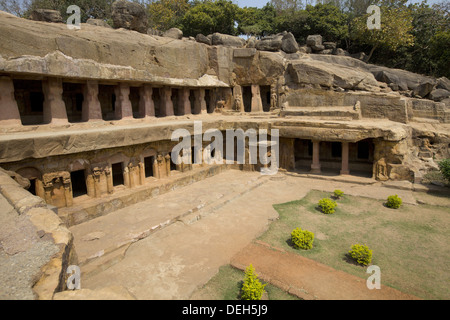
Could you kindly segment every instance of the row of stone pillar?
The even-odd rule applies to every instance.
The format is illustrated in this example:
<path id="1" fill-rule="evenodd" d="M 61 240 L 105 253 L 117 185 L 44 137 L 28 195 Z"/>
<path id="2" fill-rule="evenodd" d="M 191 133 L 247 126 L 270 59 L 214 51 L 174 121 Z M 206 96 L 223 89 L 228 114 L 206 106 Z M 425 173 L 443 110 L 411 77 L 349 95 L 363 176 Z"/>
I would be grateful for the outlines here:
<path id="1" fill-rule="evenodd" d="M 43 107 L 43 124 L 67 124 L 68 120 L 66 108 L 63 98 L 63 82 L 61 78 L 49 78 L 43 81 L 44 106 Z M 7 126 L 16 126 L 22 124 L 17 103 L 14 96 L 14 84 L 10 77 L 2 76 L 0 79 L 0 104 L 1 108 L 0 117 L 0 125 Z M 98 97 L 99 90 L 98 81 L 88 80 L 85 84 L 83 90 L 82 121 L 86 122 L 91 121 L 99 121 L 103 120 L 101 106 Z M 116 98 L 115 107 L 115 117 L 117 120 L 133 118 L 132 104 L 129 98 L 130 92 L 130 86 L 125 83 L 121 83 L 115 87 L 115 94 Z M 139 114 L 142 118 L 155 116 L 155 108 L 153 98 L 153 88 L 149 85 L 143 85 L 140 89 Z M 160 116 L 170 116 L 174 115 L 174 106 L 172 100 L 172 89 L 169 87 L 162 87 L 160 91 L 161 102 L 160 107 Z M 205 88 L 199 88 L 194 91 L 194 114 L 207 113 L 207 105 L 205 99 Z M 191 114 L 190 88 L 181 88 L 178 108 L 182 114 Z"/>
<path id="2" fill-rule="evenodd" d="M 313 147 L 312 157 L 311 172 L 314 173 L 319 173 L 321 172 L 321 168 L 319 155 L 320 145 L 320 141 L 318 140 L 314 140 L 312 141 Z M 341 167 L 340 174 L 343 175 L 348 175 L 349 173 L 349 143 L 347 142 L 342 142 Z"/>

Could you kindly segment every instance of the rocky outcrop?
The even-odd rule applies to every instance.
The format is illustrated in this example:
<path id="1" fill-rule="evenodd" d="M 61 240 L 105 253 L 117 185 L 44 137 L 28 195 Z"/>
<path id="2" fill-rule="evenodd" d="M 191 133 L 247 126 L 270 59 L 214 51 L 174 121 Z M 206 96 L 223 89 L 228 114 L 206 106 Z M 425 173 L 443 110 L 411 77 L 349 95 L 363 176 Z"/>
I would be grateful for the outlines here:
<path id="1" fill-rule="evenodd" d="M 211 44 L 214 45 L 220 45 L 228 47 L 237 47 L 239 48 L 244 46 L 245 44 L 245 40 L 239 37 L 224 34 L 218 33 L 213 33 L 211 39 Z"/>
<path id="2" fill-rule="evenodd" d="M 91 18 L 86 21 L 87 25 L 88 24 L 96 26 L 108 28 L 113 28 L 110 25 L 103 20 L 99 19 L 93 19 Z"/>
<path id="3" fill-rule="evenodd" d="M 203 43 L 208 45 L 212 45 L 212 41 L 211 37 L 206 37 L 205 35 L 201 34 L 197 34 L 195 38 L 196 41 L 200 43 Z"/>
<path id="4" fill-rule="evenodd" d="M 56 10 L 42 9 L 36 9 L 32 11 L 30 15 L 30 19 L 36 21 L 50 22 L 55 23 L 63 23 L 63 20 L 60 12 Z"/>
<path id="5" fill-rule="evenodd" d="M 177 28 L 172 28 L 166 31 L 162 34 L 163 37 L 167 37 L 175 39 L 181 40 L 183 36 L 183 32 L 179 29 Z"/>
<path id="6" fill-rule="evenodd" d="M 125 1 L 126 0 L 117 0 L 112 5 L 112 16 L 113 24 L 115 28 L 122 28 L 137 31 L 141 33 L 146 33 L 148 27 L 147 14 L 144 7 L 138 3 Z"/>

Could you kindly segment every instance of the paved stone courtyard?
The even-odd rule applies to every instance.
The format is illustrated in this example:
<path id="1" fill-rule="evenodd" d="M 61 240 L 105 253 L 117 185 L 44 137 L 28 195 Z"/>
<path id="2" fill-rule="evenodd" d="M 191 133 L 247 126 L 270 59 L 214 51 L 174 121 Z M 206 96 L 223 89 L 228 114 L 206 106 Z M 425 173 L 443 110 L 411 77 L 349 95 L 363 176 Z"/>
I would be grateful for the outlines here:
<path id="1" fill-rule="evenodd" d="M 121 286 L 138 299 L 197 299 L 195 291 L 216 274 L 220 266 L 228 264 L 259 235 L 265 231 L 269 223 L 279 216 L 272 205 L 302 198 L 312 189 L 331 191 L 337 188 L 343 190 L 346 194 L 370 197 L 385 200 L 389 194 L 397 193 L 406 203 L 415 204 L 416 199 L 406 185 L 399 189 L 393 189 L 373 180 L 350 176 L 322 177 L 318 179 L 295 173 L 279 173 L 274 176 L 263 176 L 256 172 L 241 172 L 234 170 L 230 170 L 204 180 L 114 212 L 71 228 L 75 239 L 75 245 L 79 258 L 82 276 L 81 283 L 83 289 L 98 289 L 114 286 Z M 314 288 L 309 288 L 314 297 Z M 324 288 L 316 288 L 322 293 Z"/>

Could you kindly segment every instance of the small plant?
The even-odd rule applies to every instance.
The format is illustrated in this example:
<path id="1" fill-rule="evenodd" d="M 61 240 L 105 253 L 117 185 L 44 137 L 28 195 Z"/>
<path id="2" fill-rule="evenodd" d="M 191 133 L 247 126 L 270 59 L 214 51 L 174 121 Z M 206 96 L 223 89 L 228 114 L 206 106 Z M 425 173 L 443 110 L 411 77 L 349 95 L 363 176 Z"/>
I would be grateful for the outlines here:
<path id="1" fill-rule="evenodd" d="M 367 266 L 371 263 L 372 255 L 372 250 L 369 249 L 368 246 L 359 244 L 353 244 L 349 253 L 349 255 L 359 264 Z"/>
<path id="2" fill-rule="evenodd" d="M 386 206 L 390 208 L 397 209 L 401 206 L 402 202 L 401 198 L 396 195 L 392 195 L 387 198 Z"/>
<path id="3" fill-rule="evenodd" d="M 300 228 L 295 228 L 291 233 L 291 240 L 294 245 L 294 247 L 307 250 L 312 248 L 313 244 L 314 237 L 314 233 L 311 232 L 307 230 L 303 230 Z"/>
<path id="4" fill-rule="evenodd" d="M 334 190 L 333 194 L 336 199 L 340 199 L 343 195 L 345 193 L 341 190 L 338 189 Z"/>
<path id="5" fill-rule="evenodd" d="M 439 168 L 445 179 L 449 182 L 450 182 L 450 157 L 439 162 L 438 163 Z"/>
<path id="6" fill-rule="evenodd" d="M 245 271 L 245 275 L 243 284 L 241 290 L 241 300 L 260 300 L 265 290 L 264 289 L 266 285 L 260 282 L 253 266 L 250 264 Z"/>
<path id="7" fill-rule="evenodd" d="M 327 198 L 322 198 L 324 199 L 319 200 L 318 204 L 321 209 L 322 212 L 326 214 L 331 214 L 335 212 L 335 207 L 337 206 L 336 202 L 332 200 Z"/>

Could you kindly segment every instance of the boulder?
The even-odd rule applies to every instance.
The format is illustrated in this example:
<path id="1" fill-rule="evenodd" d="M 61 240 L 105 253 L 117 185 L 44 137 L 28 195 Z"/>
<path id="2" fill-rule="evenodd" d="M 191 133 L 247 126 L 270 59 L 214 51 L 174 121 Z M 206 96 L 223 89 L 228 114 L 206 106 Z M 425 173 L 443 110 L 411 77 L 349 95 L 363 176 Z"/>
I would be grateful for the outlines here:
<path id="1" fill-rule="evenodd" d="M 323 45 L 312 45 L 311 47 L 314 52 L 318 52 L 320 51 L 325 50 L 325 46 Z"/>
<path id="2" fill-rule="evenodd" d="M 406 91 L 408 90 L 408 86 L 406 82 L 397 75 L 394 73 L 390 72 L 387 70 L 383 70 L 376 72 L 372 72 L 375 77 L 375 79 L 382 82 L 387 83 L 392 90 L 397 91 Z"/>
<path id="3" fill-rule="evenodd" d="M 112 17 L 114 28 L 122 28 L 136 31 L 142 33 L 147 33 L 148 27 L 147 14 L 144 7 L 138 3 L 125 1 L 126 0 L 117 0 L 112 5 Z"/>
<path id="4" fill-rule="evenodd" d="M 246 41 L 243 39 L 239 37 L 224 34 L 218 33 L 214 33 L 212 36 L 211 41 L 212 39 L 212 45 L 221 45 L 231 47 L 242 47 L 244 46 Z"/>
<path id="5" fill-rule="evenodd" d="M 91 25 L 103 27 L 109 28 L 113 28 L 110 25 L 103 20 L 99 19 L 93 19 L 91 18 L 87 20 L 86 23 Z"/>
<path id="6" fill-rule="evenodd" d="M 200 43 L 203 43 L 209 45 L 213 44 L 211 42 L 211 38 L 209 38 L 202 34 L 197 34 L 195 38 L 196 41 Z"/>
<path id="7" fill-rule="evenodd" d="M 438 88 L 440 89 L 435 89 L 430 92 L 429 94 L 429 98 L 433 100 L 438 102 L 441 101 L 446 98 L 450 97 L 450 92 L 449 90 Z"/>
<path id="8" fill-rule="evenodd" d="M 297 42 L 295 39 L 295 38 L 292 33 L 288 32 L 282 38 L 281 50 L 287 53 L 295 53 L 298 51 L 299 47 Z"/>
<path id="9" fill-rule="evenodd" d="M 42 9 L 36 9 L 32 11 L 30 15 L 30 19 L 36 21 L 40 21 L 56 23 L 63 23 L 63 20 L 60 12 L 56 10 Z"/>
<path id="10" fill-rule="evenodd" d="M 309 35 L 306 40 L 306 44 L 309 46 L 313 47 L 314 46 L 321 46 L 322 44 L 322 36 L 320 35 Z"/>
<path id="11" fill-rule="evenodd" d="M 251 36 L 247 41 L 246 47 L 249 48 L 256 48 L 256 43 L 259 41 L 255 38 L 257 37 Z"/>
<path id="12" fill-rule="evenodd" d="M 176 28 L 171 28 L 163 33 L 163 37 L 167 37 L 175 39 L 181 40 L 183 36 L 183 32 L 180 29 Z"/>
<path id="13" fill-rule="evenodd" d="M 444 89 L 450 91 L 450 81 L 449 79 L 445 77 L 442 77 L 437 79 L 436 88 L 439 89 Z"/>
<path id="14" fill-rule="evenodd" d="M 344 89 L 373 90 L 375 87 L 378 88 L 378 84 L 373 75 L 367 71 L 321 61 L 309 60 L 299 60 L 288 64 L 288 72 L 292 81 L 301 84 L 309 84 L 318 85 L 326 87 L 340 87 Z"/>
<path id="15" fill-rule="evenodd" d="M 281 49 L 283 40 L 282 40 L 284 35 L 278 34 L 274 35 L 273 35 L 262 38 L 261 40 L 257 42 L 256 47 L 257 50 L 275 52 L 280 50 Z"/>
<path id="16" fill-rule="evenodd" d="M 336 49 L 336 42 L 323 42 L 323 44 L 326 50 L 327 49 L 334 49 L 332 50 Z"/>
<path id="17" fill-rule="evenodd" d="M 298 52 L 303 53 L 312 53 L 312 51 L 311 47 L 310 47 L 306 45 L 302 45 L 304 46 L 300 46 Z"/>
<path id="18" fill-rule="evenodd" d="M 335 55 L 342 56 L 347 56 L 350 54 L 347 51 L 341 48 L 335 48 L 337 49 L 333 50 L 333 54 Z"/>
<path id="19" fill-rule="evenodd" d="M 420 83 L 417 87 L 413 89 L 413 95 L 418 97 L 423 98 L 427 96 L 433 89 L 435 85 L 436 84 L 430 81 L 425 81 L 427 82 Z"/>

